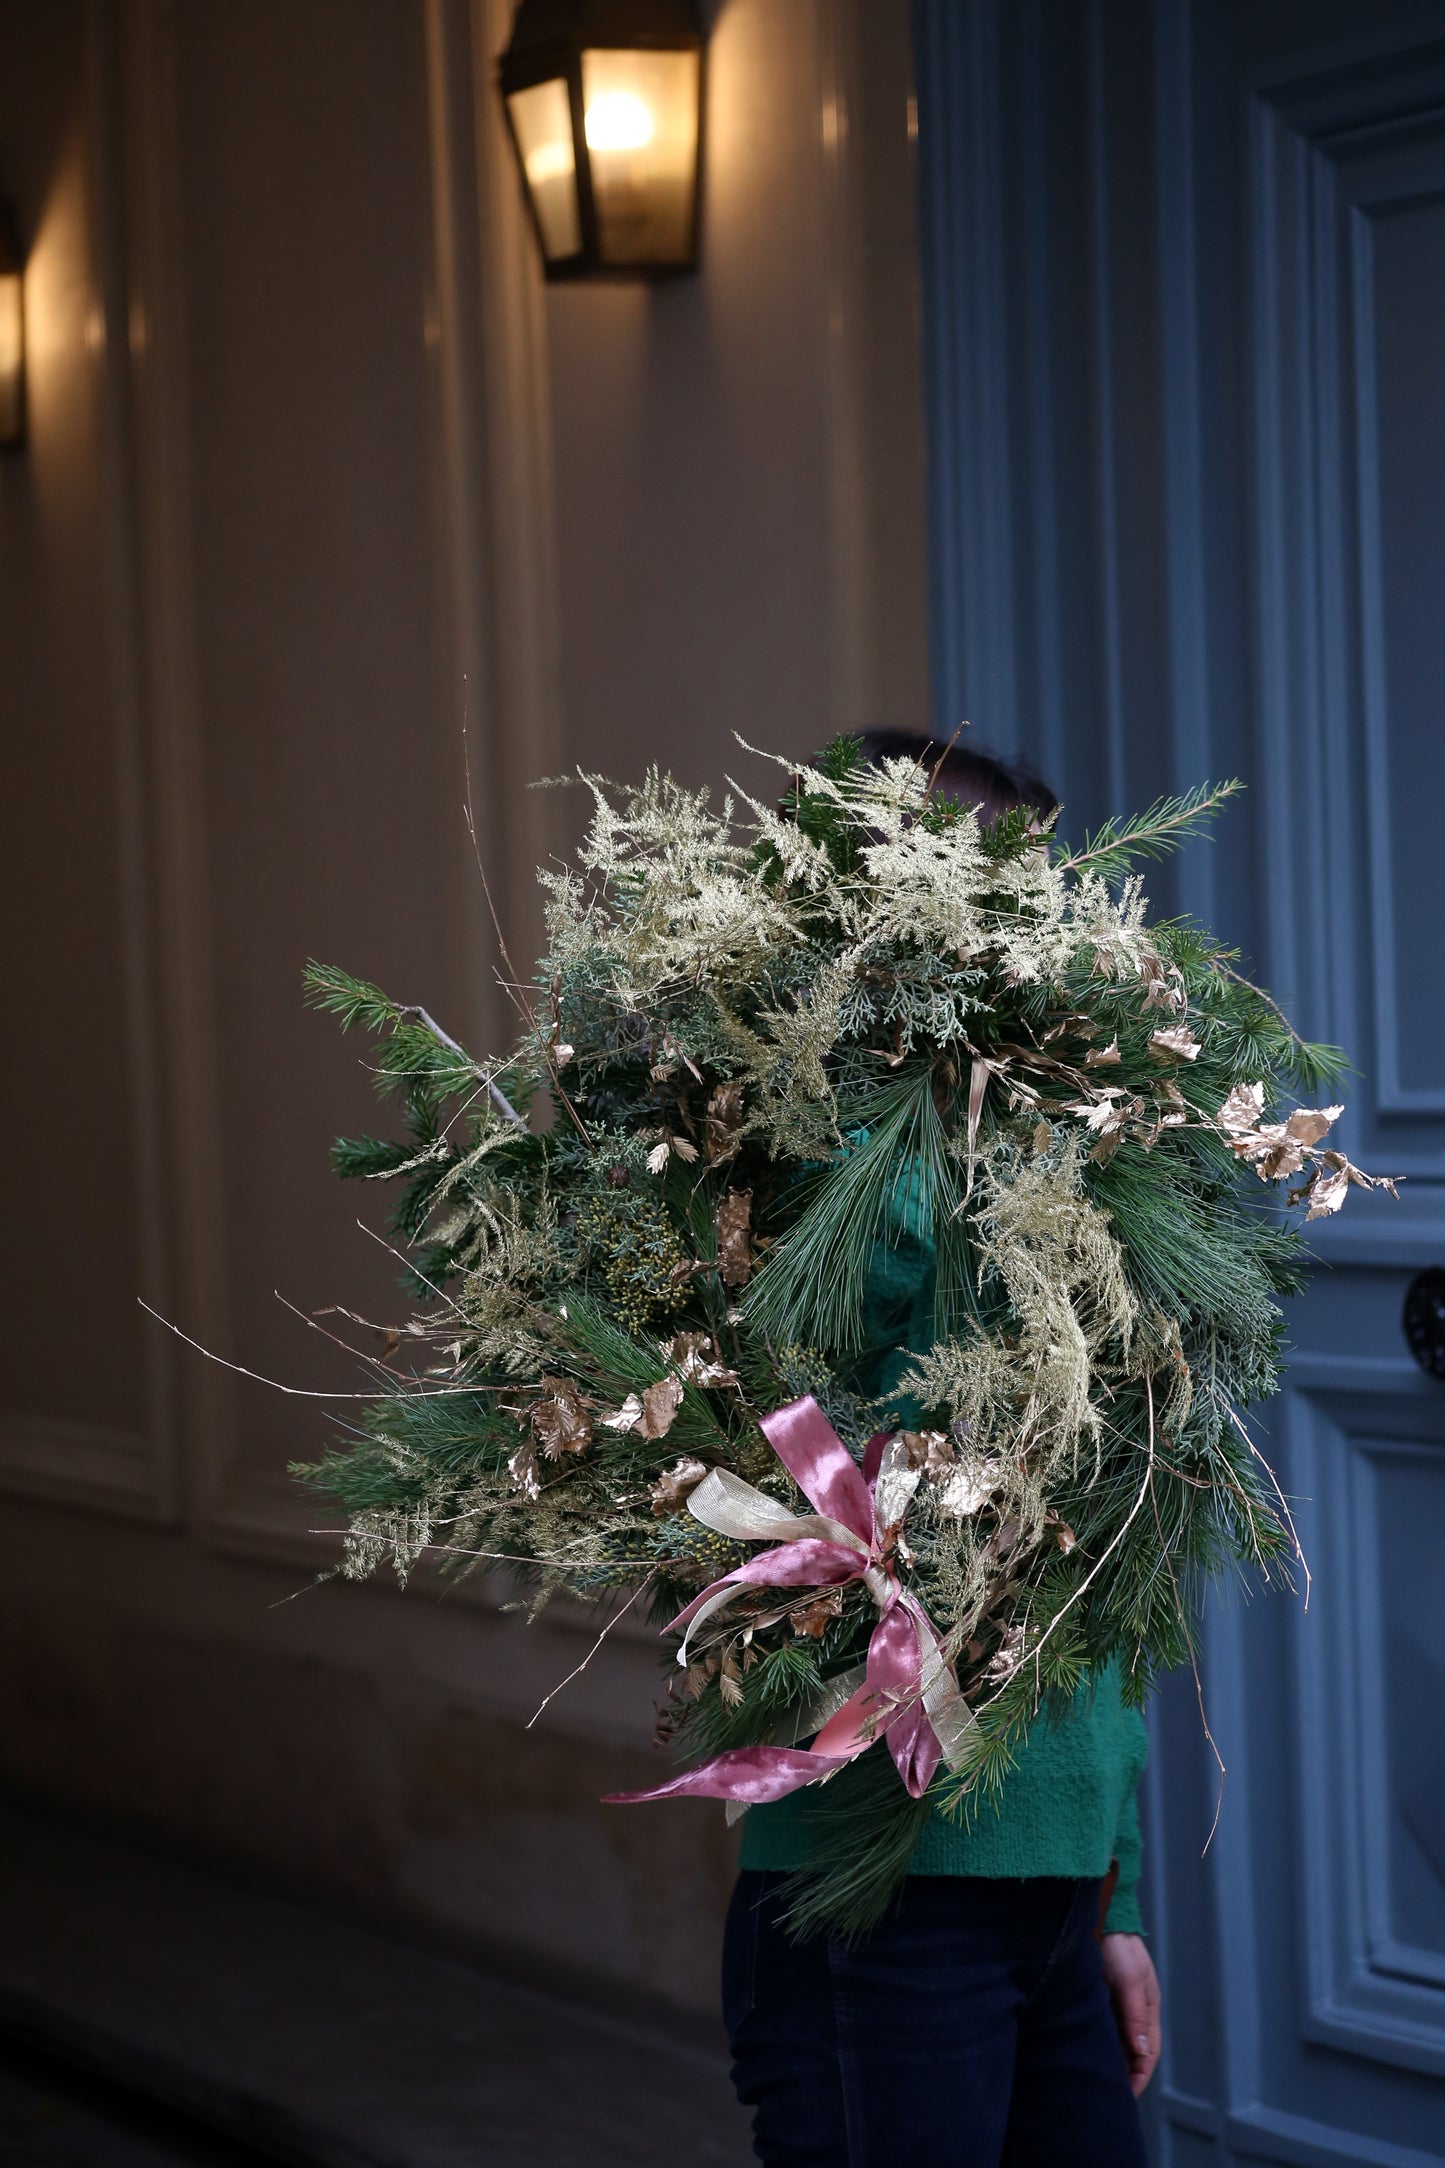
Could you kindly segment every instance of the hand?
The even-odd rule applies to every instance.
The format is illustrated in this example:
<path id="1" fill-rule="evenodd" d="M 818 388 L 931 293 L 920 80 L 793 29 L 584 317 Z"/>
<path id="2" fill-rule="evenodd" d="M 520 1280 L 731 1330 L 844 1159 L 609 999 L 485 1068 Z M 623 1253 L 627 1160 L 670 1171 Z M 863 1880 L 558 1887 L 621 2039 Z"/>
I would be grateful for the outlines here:
<path id="1" fill-rule="evenodd" d="M 1136 2098 L 1145 2090 L 1159 2059 L 1161 2044 L 1161 2001 L 1159 1983 L 1146 1943 L 1137 1933 L 1104 1933 L 1101 1944 L 1103 1970 L 1127 2063 L 1131 2088 Z"/>

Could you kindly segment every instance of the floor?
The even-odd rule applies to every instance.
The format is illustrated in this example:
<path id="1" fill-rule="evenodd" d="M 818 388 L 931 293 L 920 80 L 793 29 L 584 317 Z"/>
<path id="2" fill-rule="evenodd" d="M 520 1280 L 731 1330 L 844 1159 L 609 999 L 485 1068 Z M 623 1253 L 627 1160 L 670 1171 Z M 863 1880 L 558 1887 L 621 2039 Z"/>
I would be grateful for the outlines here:
<path id="1" fill-rule="evenodd" d="M 264 2158 L 311 2168 L 686 2168 L 743 2168 L 753 2155 L 720 2050 L 663 2023 L 574 2001 L 168 1862 L 55 1828 L 5 1807 L 0 1823 L 0 2168 L 247 2168 Z M 91 2091 L 63 2075 L 67 2063 L 110 2081 L 120 2092 Z M 32 2071 L 14 2041 L 41 2042 L 58 2063 Z M 125 2095 L 163 2104 L 172 2114 L 125 2110 Z"/>
<path id="2" fill-rule="evenodd" d="M 42 2054 L 19 2045 L 0 2041 L 0 2161 L 4 2168 L 264 2168 L 266 2157 Z"/>

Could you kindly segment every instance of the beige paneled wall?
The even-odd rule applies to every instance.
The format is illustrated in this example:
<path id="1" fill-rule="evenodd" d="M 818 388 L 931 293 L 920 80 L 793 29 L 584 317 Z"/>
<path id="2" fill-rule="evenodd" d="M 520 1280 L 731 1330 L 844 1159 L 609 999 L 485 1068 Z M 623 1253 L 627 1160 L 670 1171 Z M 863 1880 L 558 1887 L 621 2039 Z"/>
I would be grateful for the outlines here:
<path id="1" fill-rule="evenodd" d="M 206 841 L 201 871 L 213 1029 L 216 1210 L 225 1230 L 224 1312 L 230 1347 L 268 1375 L 316 1385 L 341 1382 L 274 1293 L 312 1309 L 336 1283 L 339 1233 L 353 1215 L 328 1178 L 325 1145 L 339 1091 L 349 1128 L 375 1119 L 351 1049 L 341 1056 L 297 998 L 305 955 L 332 957 L 447 1012 L 462 971 L 451 914 L 465 843 L 447 740 L 456 728 L 444 615 L 444 550 L 433 495 L 436 336 L 425 54 L 419 11 L 404 0 L 255 0 L 243 7 L 178 7 L 166 43 L 176 112 L 174 237 L 183 320 L 187 516 L 193 620 L 191 709 L 200 761 L 199 796 L 186 815 Z M 314 1452 L 316 1408 L 243 1382 L 234 1386 L 232 1456 L 216 1506 L 225 1517 L 264 1514 L 285 1462 Z M 352 1257 L 370 1301 L 391 1299 L 388 1260 Z"/>
<path id="2" fill-rule="evenodd" d="M 816 0 L 732 0 L 719 11 L 710 48 L 704 275 L 661 288 L 558 287 L 547 294 L 567 756 L 627 774 L 656 759 L 693 782 L 713 781 L 741 760 L 731 733 L 788 753 L 809 751 L 834 730 L 876 721 L 927 721 L 921 437 L 908 112 L 907 8 L 885 0 L 853 7 Z"/>
<path id="3" fill-rule="evenodd" d="M 298 971 L 308 952 L 339 958 L 485 1038 L 504 1025 L 462 814 L 464 725 L 483 846 L 521 950 L 534 940 L 531 866 L 571 826 L 578 799 L 524 786 L 575 761 L 624 775 L 655 758 L 700 781 L 739 761 L 730 731 L 801 752 L 837 725 L 924 711 L 922 504 L 904 8 L 890 0 L 731 0 L 713 12 L 704 271 L 668 289 L 541 289 L 489 85 L 507 0 L 252 0 L 236 8 L 137 0 L 0 0 L 0 177 L 30 250 L 31 442 L 0 465 L 0 706 L 12 1025 L 25 1056 L 5 1063 L 10 1356 L 0 1394 L 0 1482 L 7 1563 L 0 1665 L 0 1772 L 36 1795 L 434 1928 L 707 2002 L 730 1847 L 711 1810 L 604 1811 L 597 1793 L 647 1776 L 654 1649 L 626 1627 L 530 1735 L 525 1719 L 588 1643 L 561 1610 L 528 1628 L 495 1598 L 309 1584 L 335 1547 L 285 1474 L 323 1438 L 327 1407 L 203 1363 L 136 1307 L 139 1295 L 226 1357 L 307 1390 L 355 1388 L 354 1368 L 275 1300 L 392 1307 L 395 1264 L 353 1224 L 385 1208 L 331 1184 L 328 1138 L 374 1119 L 360 1050 L 299 1008 Z"/>

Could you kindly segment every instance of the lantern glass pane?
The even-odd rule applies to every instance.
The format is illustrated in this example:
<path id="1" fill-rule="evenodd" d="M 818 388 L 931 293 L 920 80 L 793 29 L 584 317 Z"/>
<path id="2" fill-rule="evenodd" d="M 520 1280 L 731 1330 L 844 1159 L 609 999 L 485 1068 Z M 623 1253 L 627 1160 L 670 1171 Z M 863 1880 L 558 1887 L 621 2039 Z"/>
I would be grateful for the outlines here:
<path id="1" fill-rule="evenodd" d="M 697 164 L 700 58 L 699 52 L 599 49 L 584 49 L 581 65 L 586 137 L 598 226 L 600 260 L 614 266 L 685 264 L 692 258 Z"/>
<path id="2" fill-rule="evenodd" d="M 574 256 L 581 248 L 581 229 L 570 103 L 566 81 L 558 77 L 510 93 L 507 104 L 545 253 L 549 261 Z"/>
<path id="3" fill-rule="evenodd" d="M 23 424 L 23 309 L 21 275 L 16 271 L 0 273 L 0 442 L 12 442 L 18 438 Z"/>

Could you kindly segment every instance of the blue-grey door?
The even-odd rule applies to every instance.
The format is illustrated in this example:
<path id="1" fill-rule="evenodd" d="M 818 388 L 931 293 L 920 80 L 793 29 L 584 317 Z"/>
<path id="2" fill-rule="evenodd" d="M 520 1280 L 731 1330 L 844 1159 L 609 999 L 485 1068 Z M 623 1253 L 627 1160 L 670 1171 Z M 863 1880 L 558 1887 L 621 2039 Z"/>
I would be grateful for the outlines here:
<path id="1" fill-rule="evenodd" d="M 1400 1332 L 1401 1301 L 1414 1273 L 1445 1256 L 1445 4 L 1326 0 L 914 0 L 930 456 L 936 722 L 1036 756 L 1068 801 L 1067 828 L 1206 776 L 1242 775 L 1249 794 L 1219 835 L 1154 887 L 1231 938 L 1311 1035 L 1342 1041 L 1356 1062 L 1346 1142 L 1370 1169 L 1407 1176 L 1400 1205 L 1358 1196 L 1318 1237 L 1323 1267 L 1295 1312 L 1289 1390 L 1266 1414 L 1265 1444 L 1296 1506 L 1314 1588 L 1212 1605 L 1203 1666 L 1209 1719 L 1228 1768 L 1219 1828 L 1205 1856 L 1218 1782 L 1188 1678 L 1159 1696 L 1148 1803 L 1150 1923 L 1166 1986 L 1166 2051 L 1151 2110 L 1156 2158 L 1180 2168 L 1253 2161 L 1417 2167 L 1445 2161 L 1445 1389 L 1415 1367 Z"/>

